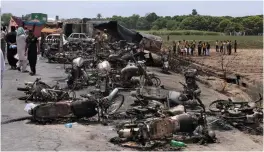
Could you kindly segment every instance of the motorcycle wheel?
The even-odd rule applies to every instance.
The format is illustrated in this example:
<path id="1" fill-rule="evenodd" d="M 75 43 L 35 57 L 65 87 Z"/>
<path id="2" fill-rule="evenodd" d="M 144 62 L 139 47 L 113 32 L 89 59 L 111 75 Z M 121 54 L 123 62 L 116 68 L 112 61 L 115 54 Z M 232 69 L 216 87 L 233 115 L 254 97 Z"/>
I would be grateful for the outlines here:
<path id="1" fill-rule="evenodd" d="M 221 112 L 221 110 L 223 110 L 225 108 L 224 105 L 225 104 L 229 103 L 231 101 L 225 100 L 216 100 L 212 102 L 209 106 L 209 110 L 212 112 Z"/>
<path id="2" fill-rule="evenodd" d="M 29 91 L 29 88 L 24 88 L 18 87 L 17 90 L 20 91 Z"/>
<path id="3" fill-rule="evenodd" d="M 226 115 L 222 115 L 223 118 L 227 120 L 241 119 L 246 119 L 246 116 L 245 115 L 241 115 L 233 116 L 228 115 L 224 114 Z"/>
<path id="4" fill-rule="evenodd" d="M 82 78 L 81 78 L 84 84 L 85 82 L 85 85 L 89 85 L 89 80 L 88 75 L 85 71 L 81 72 L 83 73 L 82 76 Z"/>
<path id="5" fill-rule="evenodd" d="M 22 96 L 24 97 L 20 97 L 17 99 L 21 100 L 25 100 L 29 97 L 27 96 Z M 30 98 L 28 100 L 32 101 L 34 99 Z"/>
<path id="6" fill-rule="evenodd" d="M 157 77 L 152 77 L 151 80 L 154 86 L 158 87 L 159 85 L 160 87 L 161 81 L 158 77 Z"/>
<path id="7" fill-rule="evenodd" d="M 112 100 L 111 104 L 106 110 L 106 114 L 111 115 L 118 111 L 120 109 L 124 102 L 124 96 L 120 94 L 117 94 Z"/>
<path id="8" fill-rule="evenodd" d="M 202 111 L 204 111 L 204 107 L 200 105 L 198 105 L 194 107 L 186 105 L 185 108 L 186 112 L 190 112 L 199 113 Z"/>

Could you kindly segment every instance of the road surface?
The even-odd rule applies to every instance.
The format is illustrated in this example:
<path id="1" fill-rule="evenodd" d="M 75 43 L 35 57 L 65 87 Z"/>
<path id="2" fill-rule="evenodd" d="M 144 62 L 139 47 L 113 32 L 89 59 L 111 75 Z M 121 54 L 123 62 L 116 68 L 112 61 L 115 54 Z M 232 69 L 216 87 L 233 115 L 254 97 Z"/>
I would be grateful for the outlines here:
<path id="1" fill-rule="evenodd" d="M 109 142 L 109 139 L 116 136 L 116 132 L 112 126 L 105 126 L 89 122 L 85 124 L 77 124 L 70 128 L 65 128 L 64 124 L 42 125 L 31 124 L 28 120 L 1 125 L 1 131 L 2 151 L 37 151 L 41 150 L 50 151 L 88 151 L 105 150 L 109 151 L 132 150 L 128 148 L 124 148 Z M 22 73 L 12 70 L 7 70 L 4 74 L 4 82 L 1 97 L 2 122 L 3 121 L 29 115 L 24 110 L 25 105 L 24 101 L 21 101 L 16 98 L 24 95 L 24 92 L 17 91 L 17 87 L 23 87 L 24 82 L 29 81 L 34 81 L 37 77 L 41 77 L 43 81 L 53 85 L 57 81 L 62 82 L 66 77 L 63 69 L 63 65 L 57 64 L 49 64 L 44 60 L 39 60 L 37 66 L 37 76 L 31 76 L 27 73 Z M 245 134 L 235 129 L 227 131 L 216 130 L 217 136 L 220 140 L 220 143 L 203 146 L 193 144 L 189 145 L 185 150 L 217 150 L 226 151 L 230 150 L 243 151 L 247 150 L 254 151 L 262 151 L 262 136 L 256 136 Z M 165 74 L 161 74 L 157 68 L 149 68 L 159 75 L 164 85 L 181 91 L 182 87 L 178 82 L 180 81 L 184 82 L 183 76 L 176 74 L 167 75 Z M 218 98 L 226 98 L 226 97 L 203 85 L 199 84 L 202 90 L 201 99 L 207 105 L 212 101 Z M 126 96 L 125 103 L 123 107 L 124 111 L 132 101 L 132 97 Z M 87 92 L 87 90 L 83 90 L 82 92 Z"/>

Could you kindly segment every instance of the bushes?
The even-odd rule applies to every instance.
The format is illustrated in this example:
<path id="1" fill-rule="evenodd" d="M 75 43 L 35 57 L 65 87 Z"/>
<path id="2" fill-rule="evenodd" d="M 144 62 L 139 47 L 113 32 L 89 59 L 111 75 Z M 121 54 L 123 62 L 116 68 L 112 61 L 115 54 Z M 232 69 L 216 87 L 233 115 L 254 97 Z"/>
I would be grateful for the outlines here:
<path id="1" fill-rule="evenodd" d="M 222 33 L 216 32 L 201 31 L 191 30 L 170 30 L 172 31 L 168 30 L 152 30 L 150 31 L 142 31 L 142 32 L 154 35 L 161 35 L 159 36 L 164 35 L 204 35 L 217 36 L 221 34 Z"/>

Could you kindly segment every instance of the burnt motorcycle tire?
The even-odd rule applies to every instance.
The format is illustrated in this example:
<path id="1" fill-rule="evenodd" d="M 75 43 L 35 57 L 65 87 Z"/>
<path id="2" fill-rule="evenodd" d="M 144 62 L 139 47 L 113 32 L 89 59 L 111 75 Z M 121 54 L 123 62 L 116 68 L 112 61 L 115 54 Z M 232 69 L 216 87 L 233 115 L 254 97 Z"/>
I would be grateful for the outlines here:
<path id="1" fill-rule="evenodd" d="M 157 77 L 152 77 L 151 80 L 152 82 L 155 81 L 156 81 L 156 83 L 152 83 L 156 86 L 157 87 L 161 85 L 161 80 Z"/>
<path id="2" fill-rule="evenodd" d="M 24 97 L 20 97 L 17 99 L 21 100 L 25 100 L 29 97 L 27 96 L 22 96 Z M 27 100 L 29 100 L 30 101 L 34 99 L 31 98 Z"/>
<path id="3" fill-rule="evenodd" d="M 226 115 L 222 115 L 223 118 L 227 120 L 241 119 L 246 119 L 246 116 L 244 115 L 230 116 Z"/>
<path id="4" fill-rule="evenodd" d="M 121 107 L 123 105 L 124 101 L 124 95 L 120 94 L 117 94 L 112 100 L 111 104 L 106 110 L 106 114 L 111 115 L 115 114 Z M 114 109 L 109 111 L 110 108 L 111 110 L 111 107 L 117 102 L 117 105 L 115 109 L 114 107 Z M 118 102 L 118 98 L 121 98 L 120 102 L 118 104 L 117 100 Z"/>
<path id="5" fill-rule="evenodd" d="M 29 88 L 25 88 L 19 87 L 16 89 L 19 91 L 29 91 Z"/>
<path id="6" fill-rule="evenodd" d="M 95 116 L 97 114 L 97 110 L 96 109 L 97 105 L 96 102 L 92 101 L 84 100 L 79 100 L 81 101 L 76 101 L 72 103 L 71 107 L 72 107 L 73 114 L 77 117 L 80 118 L 85 117 L 89 118 Z"/>

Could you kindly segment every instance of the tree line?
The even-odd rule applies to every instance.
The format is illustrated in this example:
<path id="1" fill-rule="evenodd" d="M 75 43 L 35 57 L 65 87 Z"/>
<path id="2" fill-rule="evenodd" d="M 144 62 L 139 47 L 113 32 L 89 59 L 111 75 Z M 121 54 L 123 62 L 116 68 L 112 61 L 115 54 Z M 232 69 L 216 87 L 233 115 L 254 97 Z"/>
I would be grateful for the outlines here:
<path id="1" fill-rule="evenodd" d="M 187 15 L 165 16 L 158 16 L 155 12 L 149 13 L 144 16 L 141 16 L 137 14 L 133 14 L 132 16 L 126 17 L 119 16 L 115 15 L 109 18 L 104 18 L 99 12 L 95 19 L 104 20 L 111 20 L 118 21 L 122 25 L 130 29 L 141 30 L 159 30 L 163 29 L 170 30 L 193 30 L 206 31 L 227 33 L 232 32 L 244 32 L 248 35 L 258 35 L 259 33 L 263 33 L 263 15 L 248 16 L 240 17 L 222 16 L 220 17 L 203 15 L 199 15 L 195 9 L 193 9 L 191 14 Z M 10 13 L 3 13 L 1 17 L 2 23 L 8 25 L 10 18 L 12 14 Z"/>
<path id="2" fill-rule="evenodd" d="M 126 27 L 131 29 L 142 30 L 159 30 L 163 29 L 170 30 L 194 30 L 207 31 L 227 33 L 232 32 L 244 32 L 248 35 L 258 35 L 259 33 L 263 33 L 263 15 L 249 16 L 239 17 L 223 16 L 219 17 L 213 16 L 199 15 L 195 9 L 193 9 L 191 14 L 189 15 L 164 16 L 159 16 L 154 12 L 146 14 L 145 16 L 141 16 L 134 14 L 128 17 L 124 17 L 115 15 L 110 18 L 104 18 L 107 20 L 113 20 L 118 21 L 122 25 Z M 102 19 L 102 15 L 98 13 L 97 18 Z"/>

